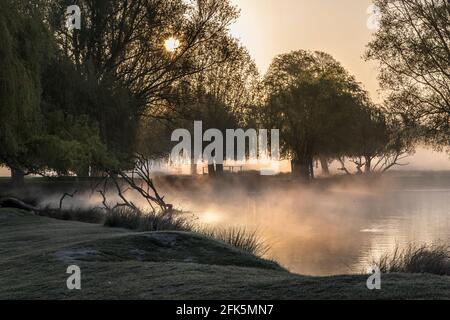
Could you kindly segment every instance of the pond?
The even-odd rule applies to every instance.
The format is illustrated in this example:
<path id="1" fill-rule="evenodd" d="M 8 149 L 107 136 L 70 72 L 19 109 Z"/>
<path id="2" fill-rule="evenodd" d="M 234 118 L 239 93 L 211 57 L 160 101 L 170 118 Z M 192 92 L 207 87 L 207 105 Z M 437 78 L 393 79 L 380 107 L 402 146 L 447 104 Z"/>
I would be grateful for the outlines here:
<path id="1" fill-rule="evenodd" d="M 397 245 L 401 247 L 413 243 L 419 244 L 450 243 L 450 174 L 414 174 L 397 176 L 393 175 L 374 185 L 335 185 L 325 188 L 283 187 L 279 185 L 256 192 L 237 188 L 203 191 L 199 195 L 192 192 L 188 194 L 179 193 L 176 198 L 178 203 L 185 209 L 192 210 L 202 224 L 223 227 L 237 226 L 252 229 L 257 228 L 262 237 L 270 244 L 271 248 L 267 256 L 274 259 L 292 272 L 307 275 L 332 275 L 364 272 L 372 263 L 373 259 L 384 253 L 391 252 Z"/>

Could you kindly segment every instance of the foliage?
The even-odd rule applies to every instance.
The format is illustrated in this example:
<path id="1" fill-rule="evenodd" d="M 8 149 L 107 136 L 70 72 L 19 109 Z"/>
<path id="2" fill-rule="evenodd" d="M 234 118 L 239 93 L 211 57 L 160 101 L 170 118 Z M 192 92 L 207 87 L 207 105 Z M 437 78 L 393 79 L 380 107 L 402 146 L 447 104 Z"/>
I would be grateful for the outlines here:
<path id="1" fill-rule="evenodd" d="M 326 53 L 318 52 L 296 51 L 276 57 L 270 67 L 264 80 L 266 100 L 262 115 L 263 121 L 267 126 L 280 129 L 282 153 L 284 157 L 292 159 L 293 165 L 293 172 L 307 180 L 313 177 L 313 158 L 323 156 L 330 158 L 336 158 L 353 153 L 362 152 L 360 138 L 365 144 L 369 139 L 358 129 L 379 129 L 371 133 L 372 148 L 377 148 L 385 142 L 375 139 L 376 135 L 384 135 L 385 131 L 383 126 L 375 127 L 373 120 L 373 107 L 367 95 L 353 77 L 336 60 Z M 371 128 L 366 127 L 369 121 Z"/>
<path id="2" fill-rule="evenodd" d="M 27 151 L 26 145 L 28 141 L 41 132 L 40 94 L 41 88 L 41 80 L 40 76 L 41 66 L 51 53 L 47 47 L 49 40 L 45 28 L 39 21 L 39 12 L 32 7 L 27 6 L 25 2 L 12 3 L 14 2 L 8 0 L 0 2 L 0 40 L 2 44 L 0 48 L 0 57 L 2 64 L 0 71 L 0 143 L 1 147 L 0 154 L 0 162 L 15 168 L 20 166 L 20 154 Z"/>
<path id="3" fill-rule="evenodd" d="M 377 0 L 373 3 L 379 7 L 381 15 L 380 28 L 375 34 L 373 39 L 368 46 L 366 57 L 379 62 L 381 69 L 380 80 L 386 95 L 386 99 L 391 113 L 398 117 L 407 127 L 416 129 L 416 135 L 426 142 L 446 147 L 450 145 L 450 17 L 450 3 L 446 0 L 425 1 L 419 0 L 403 0 L 399 1 L 385 0 Z"/>
<path id="4" fill-rule="evenodd" d="M 67 104 L 70 97 L 65 96 L 73 86 L 62 88 L 55 85 L 59 79 L 55 76 L 59 68 L 53 68 L 57 57 L 57 52 L 53 45 L 51 35 L 43 21 L 40 6 L 23 0 L 16 6 L 9 1 L 4 1 L 1 13 L 4 17 L 1 23 L 1 32 L 4 45 L 1 54 L 6 66 L 0 72 L 0 93 L 2 104 L 0 111 L 2 120 L 0 124 L 0 142 L 2 146 L 0 161 L 15 170 L 25 171 L 27 173 L 44 173 L 51 171 L 62 174 L 87 172 L 90 164 L 108 162 L 108 156 L 99 136 L 97 126 L 88 116 L 70 111 L 66 108 L 74 105 L 74 109 L 80 105 Z M 63 81 L 62 86 L 67 84 L 71 81 Z M 50 69 L 56 73 L 51 75 Z"/>
<path id="5" fill-rule="evenodd" d="M 128 160 L 136 151 L 143 152 L 150 157 L 164 156 L 167 152 L 167 146 L 161 146 L 159 140 L 164 137 L 168 143 L 166 129 L 159 123 L 155 124 L 154 119 L 167 119 L 167 110 L 172 105 L 174 88 L 185 79 L 207 71 L 234 58 L 235 42 L 228 34 L 228 27 L 238 16 L 238 10 L 227 1 L 220 0 L 192 1 L 173 0 L 165 1 L 154 0 L 134 1 L 119 0 L 109 1 L 80 1 L 53 0 L 45 3 L 45 19 L 54 35 L 58 56 L 46 70 L 46 84 L 44 94 L 50 110 L 61 110 L 74 116 L 87 116 L 98 124 L 101 142 L 106 145 L 108 153 L 119 161 L 121 168 L 130 168 Z M 67 6 L 74 4 L 79 5 L 82 13 L 82 30 L 68 30 L 65 25 L 66 20 L 65 13 Z M 181 45 L 173 51 L 168 51 L 164 46 L 164 41 L 173 36 Z M 151 139 L 147 147 L 141 136 Z M 103 164 L 93 164 L 101 168 Z"/>

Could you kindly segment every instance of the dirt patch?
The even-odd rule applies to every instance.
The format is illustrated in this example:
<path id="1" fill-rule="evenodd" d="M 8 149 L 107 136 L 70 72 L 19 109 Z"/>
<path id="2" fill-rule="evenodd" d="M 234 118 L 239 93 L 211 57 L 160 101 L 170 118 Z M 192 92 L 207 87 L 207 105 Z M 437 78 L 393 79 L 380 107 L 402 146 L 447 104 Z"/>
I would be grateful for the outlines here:
<path id="1" fill-rule="evenodd" d="M 65 263 L 72 263 L 77 261 L 90 260 L 95 257 L 99 255 L 100 253 L 99 251 L 90 249 L 77 249 L 73 250 L 61 250 L 54 253 L 53 256 L 59 260 Z"/>

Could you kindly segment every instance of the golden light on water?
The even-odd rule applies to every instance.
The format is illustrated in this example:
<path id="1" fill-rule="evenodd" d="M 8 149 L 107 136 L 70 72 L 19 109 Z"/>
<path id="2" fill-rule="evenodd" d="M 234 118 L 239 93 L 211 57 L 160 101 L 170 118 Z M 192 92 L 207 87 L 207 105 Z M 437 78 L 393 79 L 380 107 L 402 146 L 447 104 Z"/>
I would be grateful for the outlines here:
<path id="1" fill-rule="evenodd" d="M 166 39 L 164 44 L 165 48 L 168 52 L 173 53 L 177 51 L 177 48 L 178 50 L 180 46 L 180 42 L 177 38 L 173 37 L 169 37 L 171 38 Z"/>

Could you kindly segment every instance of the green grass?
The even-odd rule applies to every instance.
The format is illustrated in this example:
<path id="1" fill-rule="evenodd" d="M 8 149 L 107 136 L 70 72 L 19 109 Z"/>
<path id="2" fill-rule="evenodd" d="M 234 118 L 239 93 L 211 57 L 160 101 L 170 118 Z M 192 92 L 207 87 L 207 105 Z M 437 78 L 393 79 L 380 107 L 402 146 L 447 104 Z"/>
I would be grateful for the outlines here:
<path id="1" fill-rule="evenodd" d="M 137 233 L 122 229 L 106 228 L 100 225 L 69 221 L 56 220 L 46 217 L 33 216 L 25 212 L 0 208 L 0 299 L 426 299 L 430 298 L 450 299 L 450 277 L 414 274 L 391 274 L 382 276 L 382 290 L 374 292 L 366 289 L 366 276 L 307 277 L 289 273 L 276 264 L 259 258 L 209 238 L 185 232 L 153 232 Z M 66 287 L 66 268 L 72 264 L 77 264 L 82 269 L 82 291 L 69 291 Z"/>

